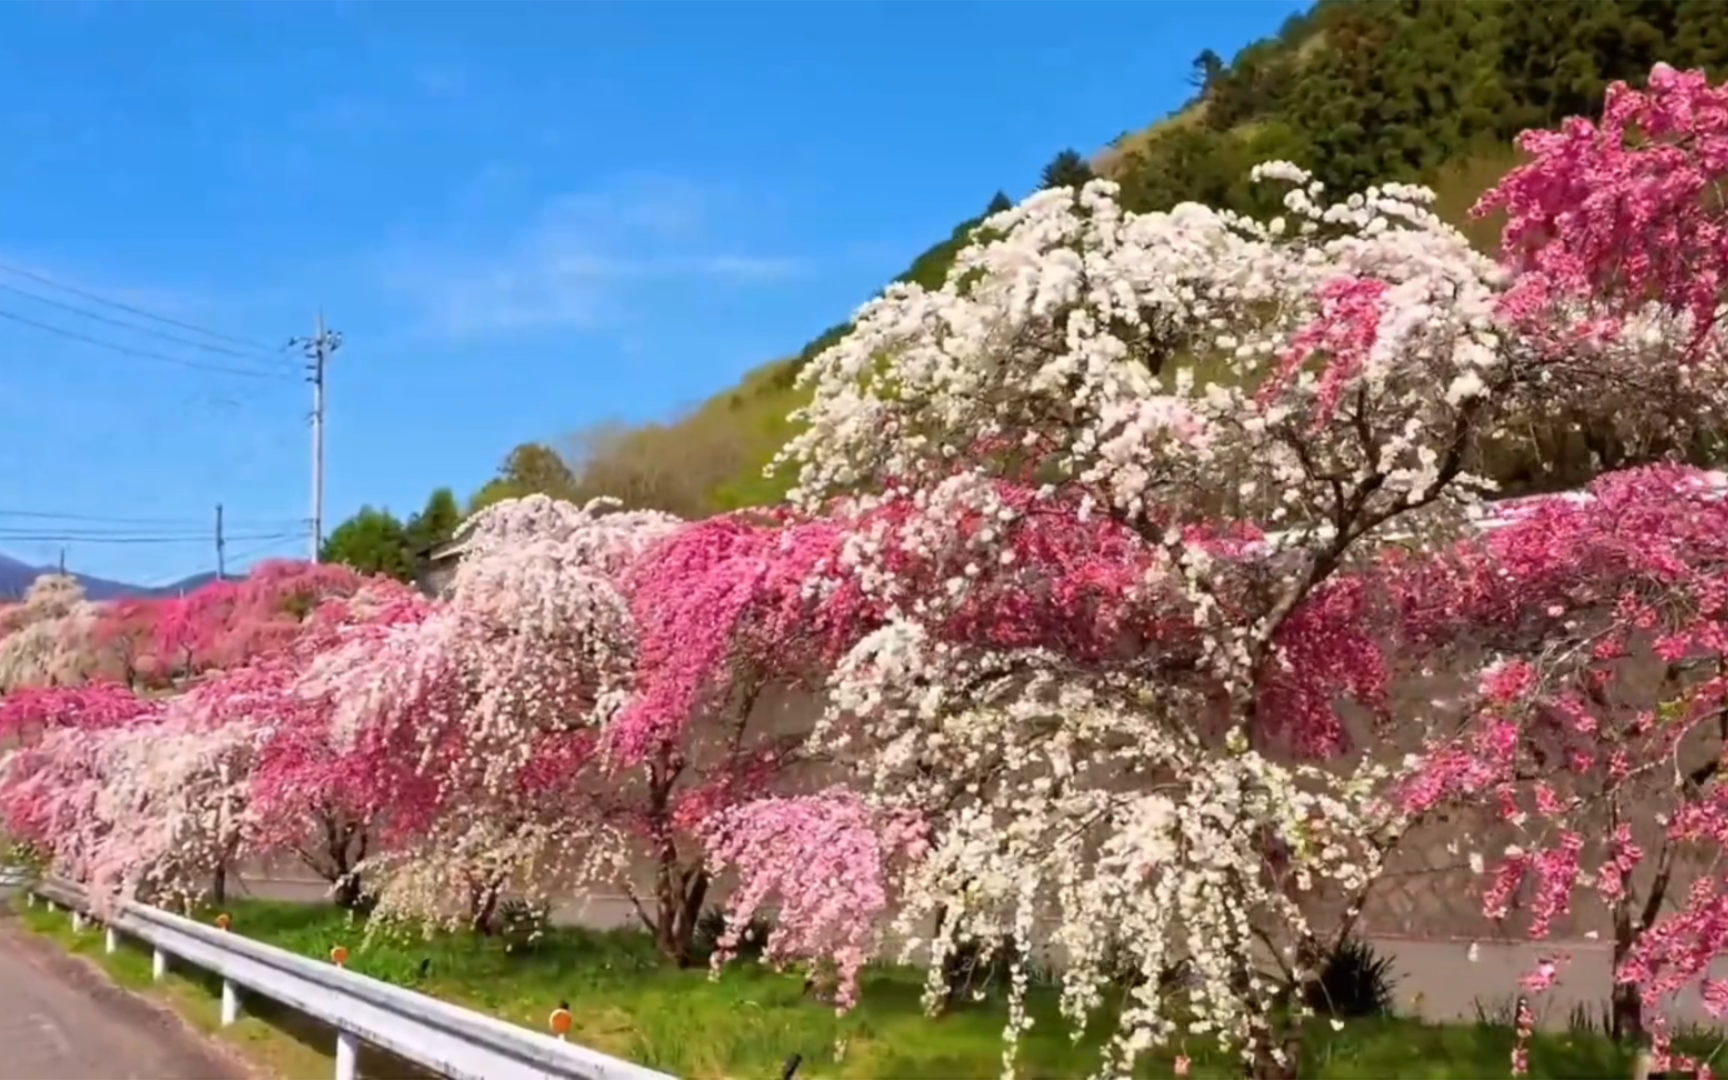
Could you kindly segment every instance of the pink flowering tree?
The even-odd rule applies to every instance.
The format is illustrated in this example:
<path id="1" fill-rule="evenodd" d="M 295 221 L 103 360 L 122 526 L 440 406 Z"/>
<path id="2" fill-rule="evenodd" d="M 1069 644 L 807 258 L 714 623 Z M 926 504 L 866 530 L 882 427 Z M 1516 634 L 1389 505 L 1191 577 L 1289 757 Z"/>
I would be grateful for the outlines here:
<path id="1" fill-rule="evenodd" d="M 16 689 L 0 698 L 0 746 L 9 748 L 0 755 L 0 829 L 17 848 L 13 854 L 51 865 L 78 821 L 90 821 L 90 806 L 99 789 L 99 778 L 93 770 L 93 755 L 106 731 L 155 719 L 161 705 L 114 684 L 100 683 L 70 687 Z"/>
<path id="2" fill-rule="evenodd" d="M 0 816 L 10 833 L 28 842 L 55 871 L 86 884 L 98 905 L 123 897 L 187 903 L 222 888 L 223 873 L 244 839 L 245 796 L 255 743 L 255 729 L 235 717 L 232 702 L 247 675 L 225 675 L 174 699 L 141 697 L 112 682 L 14 696 L 0 710 L 7 724 L 39 724 L 43 734 L 12 754 L 0 772 Z"/>
<path id="3" fill-rule="evenodd" d="M 377 918 L 454 922 L 489 929 L 507 887 L 542 896 L 562 885 L 608 871 L 623 861 L 622 830 L 603 808 L 611 785 L 598 770 L 600 731 L 630 693 L 632 634 L 629 606 L 614 580 L 652 540 L 677 524 L 665 515 L 608 513 L 536 496 L 490 506 L 464 526 L 465 553 L 445 603 L 420 620 L 398 626 L 377 640 L 354 643 L 325 655 L 303 684 L 303 691 L 332 701 L 331 734 L 339 751 L 368 764 L 374 800 L 389 819 L 380 846 L 364 866 L 378 890 Z M 464 883 L 463 903 L 451 905 L 452 882 Z"/>
<path id="4" fill-rule="evenodd" d="M 55 796 L 51 778 L 70 772 L 95 786 L 61 785 L 71 811 L 20 816 L 34 845 L 43 845 L 55 864 L 106 897 L 141 895 L 180 902 L 224 898 L 229 867 L 239 855 L 313 851 L 334 862 L 328 875 L 341 882 L 361 855 L 360 830 L 330 787 L 313 785 L 303 715 L 317 706 L 295 694 L 298 678 L 318 652 L 342 640 L 346 626 L 399 602 L 397 595 L 336 599 L 304 616 L 293 605 L 332 582 L 343 591 L 347 578 L 316 574 L 310 591 L 296 571 L 285 588 L 266 580 L 220 593 L 235 601 L 224 625 L 238 625 L 232 642 L 218 636 L 194 656 L 199 662 L 236 661 L 236 667 L 204 669 L 199 679 L 175 697 L 140 696 L 128 685 L 99 679 L 76 687 L 15 691 L 0 702 L 0 737 L 39 733 L 2 783 L 24 806 Z M 160 627 L 160 611 L 142 607 L 91 616 L 86 642 L 107 640 L 100 627 L 124 626 L 129 640 Z M 249 619 L 241 615 L 250 605 L 270 616 Z"/>
<path id="5" fill-rule="evenodd" d="M 770 684 L 785 684 L 799 656 L 757 625 L 776 597 L 802 583 L 784 574 L 780 532 L 771 522 L 729 518 L 688 526 L 664 515 L 619 513 L 534 497 L 490 506 L 466 527 L 464 557 L 444 604 L 416 623 L 358 647 L 337 649 L 320 662 L 306 688 L 338 702 L 334 726 L 368 778 L 390 825 L 366 871 L 379 890 L 381 918 L 460 919 L 487 930 L 506 890 L 544 899 L 560 887 L 604 881 L 622 888 L 665 956 L 687 962 L 711 884 L 700 834 L 704 823 L 730 806 L 770 791 L 793 761 L 797 738 L 776 732 L 758 698 Z M 451 879 L 469 883 L 464 905 L 447 904 Z"/>
<path id="6" fill-rule="evenodd" d="M 16 689 L 0 698 L 0 742 L 9 745 L 29 745 L 53 730 L 63 728 L 99 730 L 120 726 L 150 713 L 155 706 L 150 699 L 138 696 L 125 687 L 113 683 L 97 682 L 78 686 Z"/>
<path id="7" fill-rule="evenodd" d="M 737 910 L 772 902 L 782 932 L 834 957 L 848 973 L 874 941 L 842 923 L 899 905 L 898 927 L 929 966 L 938 999 L 948 956 L 965 939 L 1014 942 L 1007 1057 L 1024 1025 L 1025 957 L 1048 945 L 1064 957 L 1062 1009 L 1078 1025 L 1101 1004 L 1111 954 L 1141 974 L 1118 1015 L 1111 1061 L 1124 1069 L 1140 1051 L 1205 1030 L 1264 1074 L 1294 1067 L 1277 1025 L 1318 959 L 1301 896 L 1326 887 L 1358 895 L 1407 817 L 1390 801 L 1371 732 L 1347 723 L 1341 702 L 1384 717 L 1392 665 L 1377 569 L 1395 548 L 1445 549 L 1490 483 L 1471 472 L 1476 453 L 1518 420 L 1551 408 L 1589 409 L 1610 396 L 1631 427 L 1647 421 L 1678 441 L 1716 412 L 1724 371 L 1714 351 L 1694 348 L 1687 313 L 1647 311 L 1611 330 L 1589 306 L 1537 300 L 1429 211 L 1430 192 L 1391 184 L 1333 203 L 1296 167 L 1259 168 L 1257 180 L 1285 184 L 1285 216 L 1261 222 L 1186 204 L 1164 214 L 1124 212 L 1109 182 L 1042 192 L 988 220 L 940 290 L 900 284 L 862 310 L 852 332 L 806 370 L 815 397 L 782 461 L 800 472 L 794 500 L 850 533 L 840 552 L 808 584 L 816 598 L 867 594 L 877 611 L 835 666 L 813 745 L 855 765 L 847 793 L 737 807 L 713 825 L 721 857 L 742 876 Z M 1295 961 L 1271 979 L 1257 972 L 1259 941 Z"/>
<path id="8" fill-rule="evenodd" d="M 157 623 L 173 600 L 153 597 L 127 597 L 99 604 L 87 636 L 86 646 L 90 653 L 91 678 L 116 681 L 138 689 L 164 687 L 169 683 L 172 672 L 164 658 L 158 656 Z"/>
<path id="9" fill-rule="evenodd" d="M 1658 467 L 1615 474 L 1595 483 L 1589 501 L 1548 501 L 1503 527 L 1400 579 L 1407 634 L 1456 651 L 1466 672 L 1472 661 L 1483 673 L 1456 732 L 1435 743 L 1401 794 L 1411 812 L 1491 804 L 1511 834 L 1497 850 L 1477 842 L 1468 856 L 1484 872 L 1484 911 L 1499 920 L 1522 908 L 1531 937 L 1545 938 L 1586 888 L 1597 893 L 1611 916 L 1616 970 L 1613 1023 L 1617 1038 L 1642 1037 L 1647 1004 L 1660 1034 L 1663 1000 L 1702 980 L 1704 1005 L 1718 1016 L 1728 1007 L 1728 987 L 1705 977 L 1727 942 L 1715 929 L 1724 881 L 1709 863 L 1728 831 L 1728 792 L 1718 778 L 1728 735 L 1728 512 L 1722 476 Z M 1547 960 L 1525 981 L 1532 992 L 1544 990 L 1560 973 L 1556 960 Z M 1695 881 L 1684 897 L 1672 895 L 1680 873 Z"/>
<path id="10" fill-rule="evenodd" d="M 178 904 L 224 900 L 229 866 L 244 852 L 259 849 L 251 795 L 261 749 L 283 709 L 285 680 L 275 664 L 263 662 L 214 674 L 180 696 L 144 698 L 113 682 L 19 696 L 0 707 L 0 720 L 45 724 L 46 732 L 13 755 L 0 775 L 0 803 L 8 831 L 28 841 L 60 873 L 85 883 L 97 904 L 123 898 Z"/>
<path id="11" fill-rule="evenodd" d="M 56 729 L 30 746 L 9 752 L 0 763 L 0 824 L 25 857 L 57 873 L 74 878 L 83 876 L 94 849 L 106 832 L 94 809 L 107 779 L 99 759 L 107 739 L 105 732 L 71 727 Z"/>
<path id="12" fill-rule="evenodd" d="M 254 567 L 245 578 L 212 582 L 182 596 L 161 601 L 154 615 L 154 639 L 150 648 L 157 661 L 181 676 L 196 676 L 206 671 L 237 667 L 251 659 L 285 647 L 295 639 L 301 624 L 325 599 L 350 595 L 360 587 L 365 578 L 346 566 L 271 559 Z"/>
<path id="13" fill-rule="evenodd" d="M 1666 1068 L 1665 1002 L 1695 986 L 1713 1016 L 1728 1015 L 1728 985 L 1708 979 L 1709 964 L 1723 953 L 1728 880 L 1708 857 L 1720 852 L 1727 803 L 1718 776 L 1728 739 L 1723 702 L 1723 509 L 1719 477 L 1652 469 L 1599 482 L 1590 502 L 1548 505 L 1413 575 L 1403 588 L 1412 631 L 1434 645 L 1458 648 L 1484 666 L 1479 691 L 1464 702 L 1464 723 L 1452 737 L 1437 741 L 1403 796 L 1411 809 L 1492 799 L 1516 841 L 1502 850 L 1472 853 L 1483 869 L 1485 910 L 1497 918 L 1523 907 L 1533 936 L 1545 936 L 1585 889 L 1599 896 L 1612 918 L 1616 971 L 1613 1024 L 1616 1036 L 1635 1039 L 1652 1026 Z M 1613 380 L 1604 397 L 1619 422 L 1678 452 L 1721 430 L 1722 298 L 1728 259 L 1720 194 L 1728 171 L 1728 89 L 1710 86 L 1704 75 L 1657 67 L 1645 92 L 1611 87 L 1601 121 L 1571 120 L 1560 131 L 1528 133 L 1521 144 L 1529 159 L 1482 199 L 1482 211 L 1506 211 L 1505 251 L 1515 276 L 1502 301 L 1502 317 L 1519 332 L 1543 341 L 1560 378 L 1586 365 Z M 1529 987 L 1543 990 L 1560 971 L 1552 959 L 1530 974 Z"/>
<path id="14" fill-rule="evenodd" d="M 287 614 L 282 620 L 259 619 L 256 633 L 242 629 L 227 655 L 244 659 L 237 667 L 208 671 L 177 699 L 163 718 L 179 722 L 182 730 L 169 732 L 186 752 L 178 760 L 186 772 L 161 771 L 142 786 L 147 809 L 132 815 L 145 837 L 170 838 L 178 861 L 165 871 L 148 855 L 142 859 L 157 890 L 172 885 L 182 899 L 224 900 L 229 865 L 238 857 L 291 854 L 331 884 L 333 897 L 344 906 L 357 906 L 363 894 L 359 865 L 367 853 L 376 804 L 367 796 L 373 781 L 330 743 L 331 700 L 303 691 L 305 675 L 326 652 L 377 640 L 392 627 L 422 618 L 427 604 L 403 585 L 381 579 L 358 583 L 346 575 L 313 576 L 314 587 L 335 585 L 334 594 L 304 614 L 283 606 L 280 597 L 307 597 L 307 578 L 295 574 L 287 591 L 262 583 L 263 610 Z M 147 795 L 152 784 L 173 789 L 172 797 Z M 207 890 L 197 876 L 199 868 L 209 872 Z"/>
<path id="15" fill-rule="evenodd" d="M 369 853 L 377 821 L 389 808 L 378 793 L 389 788 L 375 758 L 345 752 L 333 739 L 332 718 L 336 703 L 328 689 L 314 688 L 308 676 L 327 655 L 362 657 L 405 627 L 416 625 L 431 612 L 431 604 L 411 589 L 388 579 L 373 579 L 352 596 L 325 601 L 304 623 L 299 637 L 253 682 L 251 712 L 265 714 L 249 794 L 248 851 L 259 855 L 289 854 L 331 885 L 333 898 L 341 907 L 356 908 L 366 895 L 360 865 Z"/>
<path id="16" fill-rule="evenodd" d="M 805 786 L 821 765 L 801 745 L 808 721 L 796 708 L 820 682 L 833 653 L 832 623 L 819 622 L 803 596 L 805 582 L 822 559 L 835 556 L 841 532 L 823 522 L 787 524 L 761 514 L 737 514 L 686 525 L 650 546 L 622 578 L 634 625 L 633 693 L 604 731 L 605 772 L 617 781 L 607 808 L 650 869 L 651 886 L 646 899 L 634 880 L 623 881 L 641 920 L 666 956 L 688 962 L 697 923 L 714 885 L 706 847 L 715 837 L 710 828 L 736 806 Z M 725 931 L 722 948 L 734 948 L 749 924 L 741 920 Z"/>

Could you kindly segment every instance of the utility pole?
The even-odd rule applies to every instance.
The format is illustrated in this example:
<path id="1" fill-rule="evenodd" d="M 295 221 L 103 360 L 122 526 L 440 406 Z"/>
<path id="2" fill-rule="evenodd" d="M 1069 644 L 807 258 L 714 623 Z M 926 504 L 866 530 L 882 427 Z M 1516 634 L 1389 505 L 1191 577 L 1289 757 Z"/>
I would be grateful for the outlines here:
<path id="1" fill-rule="evenodd" d="M 62 546 L 59 550 L 58 567 L 58 573 L 64 575 L 66 571 L 66 549 Z"/>
<path id="2" fill-rule="evenodd" d="M 223 504 L 217 503 L 215 509 L 215 543 L 217 566 L 217 578 L 219 582 L 225 580 L 225 548 L 223 522 Z"/>
<path id="3" fill-rule="evenodd" d="M 308 360 L 309 380 L 313 387 L 313 407 L 311 416 L 312 442 L 311 544 L 311 560 L 317 563 L 322 544 L 323 530 L 325 371 L 330 357 L 341 345 L 342 335 L 326 328 L 321 309 L 317 317 L 315 334 L 310 338 L 295 338 L 289 343 L 301 347 Z"/>

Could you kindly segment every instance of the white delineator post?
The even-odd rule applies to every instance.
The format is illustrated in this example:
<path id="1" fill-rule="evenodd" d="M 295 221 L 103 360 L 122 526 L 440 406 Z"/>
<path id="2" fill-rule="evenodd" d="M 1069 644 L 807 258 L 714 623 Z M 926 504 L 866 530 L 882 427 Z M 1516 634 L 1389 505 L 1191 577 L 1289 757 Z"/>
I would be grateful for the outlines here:
<path id="1" fill-rule="evenodd" d="M 116 953 L 118 946 L 118 934 L 111 924 L 105 927 L 104 944 L 106 954 L 112 954 Z"/>
<path id="2" fill-rule="evenodd" d="M 358 1080 L 359 1039 L 353 1033 L 338 1029 L 334 1072 L 335 1080 Z"/>
<path id="3" fill-rule="evenodd" d="M 153 950 L 152 965 L 152 976 L 155 981 L 160 981 L 165 977 L 168 967 L 168 955 L 161 948 L 157 948 Z"/>
<path id="4" fill-rule="evenodd" d="M 239 988 L 229 979 L 224 979 L 222 983 L 220 1014 L 220 1022 L 222 1026 L 227 1026 L 232 1024 L 239 1018 L 240 1006 Z"/>

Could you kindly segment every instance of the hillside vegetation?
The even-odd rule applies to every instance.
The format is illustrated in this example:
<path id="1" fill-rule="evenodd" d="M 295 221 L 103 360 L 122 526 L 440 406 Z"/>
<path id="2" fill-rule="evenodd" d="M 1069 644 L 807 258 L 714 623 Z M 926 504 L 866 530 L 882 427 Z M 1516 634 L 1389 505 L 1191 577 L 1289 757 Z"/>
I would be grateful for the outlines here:
<path id="1" fill-rule="evenodd" d="M 1354 190 L 1385 180 L 1422 180 L 1437 189 L 1440 211 L 1487 250 L 1495 243 L 1496 223 L 1468 219 L 1475 198 L 1517 159 L 1512 142 L 1519 131 L 1598 111 L 1608 84 L 1619 79 L 1639 85 L 1656 62 L 1728 72 L 1728 5 L 1712 0 L 1545 0 L 1539 4 L 1487 0 L 1325 0 L 1227 61 L 1209 50 L 1195 58 L 1191 78 L 1196 94 L 1182 109 L 1142 130 L 1125 134 L 1090 160 L 1069 149 L 1056 156 L 1040 179 L 1042 186 L 1081 184 L 1096 170 L 1121 184 L 1126 205 L 1138 211 L 1163 210 L 1188 199 L 1246 211 L 1266 210 L 1246 180 L 1253 163 L 1280 158 L 1305 166 L 1333 190 Z M 608 492 L 637 505 L 693 516 L 773 501 L 785 491 L 787 478 L 764 479 L 762 469 L 791 431 L 786 416 L 803 398 L 794 381 L 801 367 L 846 331 L 839 323 L 789 356 L 765 365 L 687 415 L 647 427 L 606 426 L 573 436 L 567 445 L 525 444 L 512 452 L 495 479 L 473 497 L 476 504 L 534 489 L 576 498 Z M 1664 452 L 1709 457 L 1712 448 L 1621 445 L 1609 417 L 1577 417 L 1531 431 L 1522 445 L 1484 448 L 1490 470 L 1513 492 L 1569 487 L 1595 471 Z M 938 288 L 967 236 L 989 211 L 1008 205 L 1001 193 L 914 260 L 899 279 Z"/>

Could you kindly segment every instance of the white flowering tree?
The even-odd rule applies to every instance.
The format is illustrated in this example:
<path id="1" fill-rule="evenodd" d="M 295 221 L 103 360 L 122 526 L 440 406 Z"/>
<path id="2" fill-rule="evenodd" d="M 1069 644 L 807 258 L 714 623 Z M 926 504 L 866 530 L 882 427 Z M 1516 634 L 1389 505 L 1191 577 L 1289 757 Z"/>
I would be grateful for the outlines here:
<path id="1" fill-rule="evenodd" d="M 1613 399 L 1626 417 L 1668 425 L 1714 410 L 1722 379 L 1698 380 L 1690 327 L 1661 312 L 1593 334 L 1576 309 L 1507 300 L 1509 279 L 1430 210 L 1430 191 L 1391 184 L 1332 202 L 1298 168 L 1280 164 L 1257 169 L 1257 181 L 1287 185 L 1284 216 L 1263 222 L 1190 204 L 1165 213 L 1126 213 L 1109 182 L 1044 191 L 986 221 L 940 290 L 898 284 L 860 311 L 853 331 L 804 372 L 815 396 L 779 465 L 799 470 L 793 500 L 849 529 L 817 591 L 859 618 L 814 742 L 857 765 L 851 791 L 738 808 L 717 827 L 716 849 L 741 875 L 733 921 L 760 904 L 777 908 L 779 949 L 829 955 L 851 976 L 880 940 L 857 916 L 898 904 L 900 929 L 925 946 L 933 1000 L 942 995 L 948 956 L 964 940 L 1014 943 L 1006 1068 L 1026 1018 L 1026 957 L 1048 945 L 1064 959 L 1062 1009 L 1078 1025 L 1102 1006 L 1112 967 L 1125 962 L 1139 976 L 1120 1013 L 1108 1067 L 1125 1072 L 1144 1049 L 1214 1036 L 1264 1075 L 1292 1068 L 1280 1026 L 1321 951 L 1299 898 L 1326 885 L 1359 895 L 1403 821 L 1375 797 L 1386 774 L 1365 754 L 1353 765 L 1299 763 L 1360 751 L 1338 708 L 1351 700 L 1384 718 L 1392 666 L 1374 585 L 1389 549 L 1446 538 L 1491 484 L 1471 472 L 1475 454 L 1509 419 Z"/>
<path id="2" fill-rule="evenodd" d="M 85 599 L 83 587 L 74 576 L 44 573 L 33 581 L 18 604 L 0 610 L 0 692 L 23 687 L 41 687 L 78 681 L 87 663 L 86 638 L 96 619 L 96 607 Z"/>

